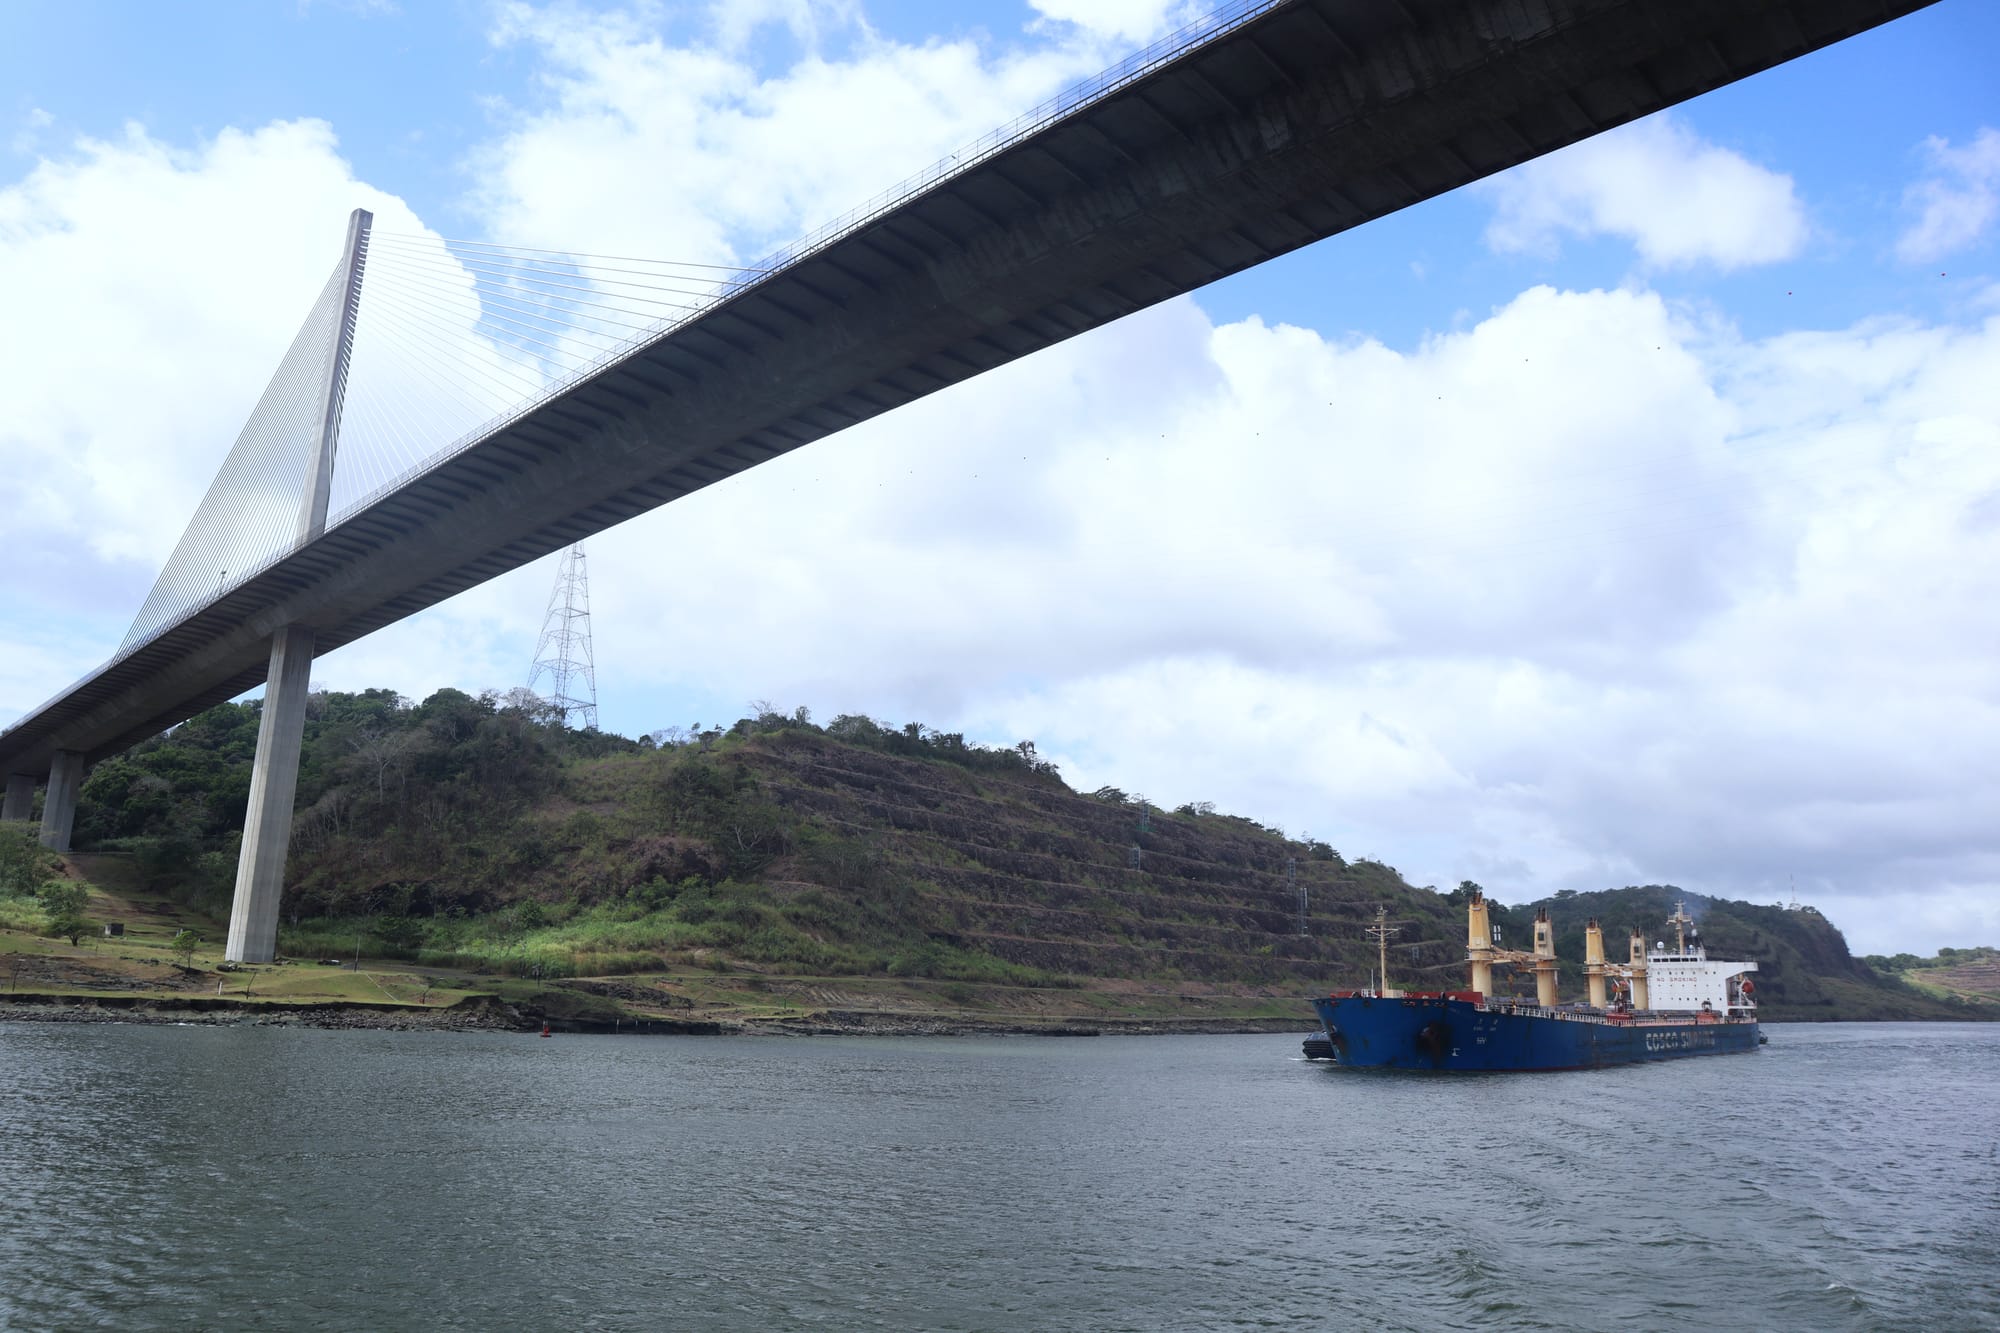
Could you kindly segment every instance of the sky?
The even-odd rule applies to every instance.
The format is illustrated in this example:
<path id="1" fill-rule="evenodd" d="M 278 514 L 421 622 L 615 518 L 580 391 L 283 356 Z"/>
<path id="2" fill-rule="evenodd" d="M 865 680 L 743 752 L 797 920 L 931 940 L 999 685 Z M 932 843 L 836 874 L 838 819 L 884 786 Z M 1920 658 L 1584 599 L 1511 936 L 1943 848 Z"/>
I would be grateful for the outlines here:
<path id="1" fill-rule="evenodd" d="M 2000 943 L 2000 89 L 2000 5 L 1949 0 L 1875 31 L 1054 347 L 625 523 L 586 543 L 602 726 L 627 734 L 735 720 L 757 703 L 923 724 L 995 744 L 1030 738 L 1078 790 L 1112 785 L 1166 807 L 1203 800 L 1443 887 L 1473 878 L 1504 902 L 1626 884 L 1673 883 L 1716 897 L 1817 904 L 1863 953 Z M 0 523 L 12 576 L 0 590 L 0 724 L 26 713 L 113 654 L 329 272 L 354 206 L 400 233 L 699 263 L 750 263 L 1200 14 L 1175 0 L 745 0 L 624 4 L 467 0 L 206 0 L 186 6 L 14 0 L 0 10 Z M 526 682 L 556 569 L 553 556 L 318 660 L 314 682 L 336 689 L 507 689 Z"/>

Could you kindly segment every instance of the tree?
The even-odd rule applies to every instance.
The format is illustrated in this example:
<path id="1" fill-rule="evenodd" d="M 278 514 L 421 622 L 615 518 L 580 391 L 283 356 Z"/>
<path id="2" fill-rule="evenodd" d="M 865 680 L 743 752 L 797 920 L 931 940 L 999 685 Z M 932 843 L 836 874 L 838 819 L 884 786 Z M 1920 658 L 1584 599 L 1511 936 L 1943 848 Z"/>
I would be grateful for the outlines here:
<path id="1" fill-rule="evenodd" d="M 40 891 L 39 900 L 47 917 L 47 930 L 50 935 L 68 938 L 73 947 L 77 945 L 90 924 L 83 914 L 88 905 L 89 892 L 86 886 L 70 881 L 58 880 L 46 883 Z"/>
<path id="2" fill-rule="evenodd" d="M 542 725 L 566 725 L 563 709 L 554 702 L 525 687 L 518 686 L 510 689 L 500 698 L 500 707 L 520 713 L 531 722 Z"/>
<path id="3" fill-rule="evenodd" d="M 192 969 L 192 954 L 202 941 L 202 937 L 196 932 L 185 928 L 178 931 L 169 944 L 170 951 L 180 956 L 182 967 Z"/>
<path id="4" fill-rule="evenodd" d="M 29 896 L 36 893 L 38 886 L 53 868 L 54 857 L 39 845 L 37 829 L 33 825 L 21 823 L 14 825 L 0 824 L 0 896 Z"/>
<path id="5" fill-rule="evenodd" d="M 402 784 L 406 779 L 406 771 L 413 757 L 427 748 L 427 738 L 422 731 L 405 729 L 384 733 L 371 728 L 364 728 L 358 732 L 350 743 L 354 752 L 354 761 L 361 772 L 372 778 L 376 787 L 378 801 L 386 801 L 386 784 L 392 775 Z"/>
<path id="6" fill-rule="evenodd" d="M 387 916 L 377 922 L 373 932 L 391 955 L 410 956 L 421 948 L 426 939 L 426 931 L 422 922 L 406 916 Z"/>

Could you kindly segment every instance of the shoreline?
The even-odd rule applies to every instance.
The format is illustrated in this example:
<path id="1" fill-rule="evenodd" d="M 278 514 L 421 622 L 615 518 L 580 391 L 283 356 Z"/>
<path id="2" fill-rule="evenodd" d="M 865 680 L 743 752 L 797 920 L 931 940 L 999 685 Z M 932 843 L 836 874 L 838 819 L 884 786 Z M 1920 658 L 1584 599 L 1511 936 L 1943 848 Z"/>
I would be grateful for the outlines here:
<path id="1" fill-rule="evenodd" d="M 0 996 L 0 1022 L 101 1023 L 195 1026 L 285 1026 L 334 1030 L 538 1032 L 544 1028 L 562 1034 L 657 1036 L 1000 1036 L 1093 1037 L 1101 1035 L 1238 1035 L 1304 1032 L 1315 1026 L 1310 1016 L 1293 1019 L 1126 1019 L 1112 1017 L 1045 1023 L 938 1013 L 830 1010 L 789 1018 L 587 1019 L 539 1014 L 492 998 L 429 1008 L 344 1002 L 246 1004 L 210 997 L 21 995 Z"/>
<path id="2" fill-rule="evenodd" d="M 341 1030 L 540 1033 L 544 1028 L 561 1035 L 823 1037 L 859 1036 L 1083 1038 L 1105 1036 L 1242 1035 L 1310 1034 L 1317 1029 L 1313 1017 L 1180 1019 L 1098 1016 L 1040 1023 L 956 1013 L 833 1009 L 780 1018 L 724 1015 L 681 1019 L 638 1016 L 606 1019 L 549 1015 L 493 997 L 478 997 L 448 1006 L 426 1007 L 339 1001 L 245 1003 L 211 996 L 167 996 L 144 994 L 96 996 L 31 993 L 0 995 L 0 1023 L 122 1023 L 155 1026 L 266 1026 Z M 1837 1022 L 1981 1022 L 1976 1018 L 1948 1020 L 1859 1020 L 1792 1015 L 1761 1020 L 1766 1025 L 1818 1025 Z"/>

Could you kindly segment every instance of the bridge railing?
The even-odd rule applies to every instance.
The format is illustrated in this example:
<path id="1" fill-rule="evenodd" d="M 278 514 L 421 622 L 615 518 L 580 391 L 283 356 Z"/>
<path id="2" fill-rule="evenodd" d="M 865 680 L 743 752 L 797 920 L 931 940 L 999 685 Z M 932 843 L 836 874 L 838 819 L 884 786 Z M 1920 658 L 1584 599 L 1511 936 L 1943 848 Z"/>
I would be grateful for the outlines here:
<path id="1" fill-rule="evenodd" d="M 794 242 L 754 265 L 758 277 L 733 279 L 720 286 L 725 295 L 754 285 L 768 274 L 811 256 L 918 194 L 1012 146 L 1076 110 L 1100 100 L 1195 48 L 1226 34 L 1282 4 L 1288 0 L 1233 0 L 1090 78 L 1071 85 L 1044 102 Z"/>

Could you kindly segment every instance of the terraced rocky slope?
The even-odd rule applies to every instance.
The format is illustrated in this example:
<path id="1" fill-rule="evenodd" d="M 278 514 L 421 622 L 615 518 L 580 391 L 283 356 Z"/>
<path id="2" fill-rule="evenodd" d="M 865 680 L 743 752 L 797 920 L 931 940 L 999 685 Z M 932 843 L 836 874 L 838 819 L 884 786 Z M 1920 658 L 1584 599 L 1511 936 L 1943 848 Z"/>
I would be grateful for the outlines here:
<path id="1" fill-rule="evenodd" d="M 571 730 L 534 711 L 539 701 L 441 691 L 418 705 L 385 690 L 316 696 L 311 708 L 280 937 L 280 950 L 294 958 L 347 957 L 361 950 L 454 974 L 589 984 L 578 993 L 615 998 L 633 977 L 663 1008 L 775 996 L 777 1005 L 857 1003 L 865 980 L 896 1003 L 1015 1006 L 1052 1012 L 1050 995 L 1068 992 L 1074 1009 L 1240 1000 L 1235 1012 L 1304 1014 L 1303 997 L 1325 989 L 1367 985 L 1378 953 L 1364 932 L 1380 908 L 1396 932 L 1389 953 L 1390 983 L 1423 990 L 1464 984 L 1463 894 L 1413 887 L 1394 868 L 1194 803 L 1173 812 L 1110 789 L 1076 793 L 1024 743 L 991 749 L 912 724 L 897 731 L 852 715 L 822 727 L 768 710 L 728 728 L 635 740 Z M 126 857 L 144 889 L 218 920 L 226 911 L 256 725 L 256 705 L 226 705 L 100 766 L 89 776 L 79 816 L 79 841 L 89 850 Z M 1773 1017 L 1951 1017 L 1949 1006 L 1850 957 L 1832 923 L 1812 914 L 1695 898 L 1665 885 L 1562 897 L 1553 902 L 1567 997 L 1580 992 L 1581 925 L 1597 915 L 1615 942 L 1630 924 L 1654 932 L 1679 897 L 1688 896 L 1717 955 L 1758 959 L 1760 990 Z M 1525 943 L 1534 902 L 1499 909 L 1510 943 Z M 738 978 L 737 999 L 716 998 L 723 978 Z M 1508 885 L 1485 886 L 1494 900 L 1513 900 Z"/>
<path id="2" fill-rule="evenodd" d="M 767 881 L 776 900 L 824 885 L 828 858 L 811 854 L 811 834 L 831 832 L 858 850 L 873 874 L 849 875 L 848 893 L 895 892 L 930 938 L 1038 970 L 1084 976 L 1163 977 L 1264 984 L 1285 981 L 1306 989 L 1366 981 L 1376 959 L 1360 928 L 1387 904 L 1401 930 L 1394 953 L 1397 967 L 1413 979 L 1461 956 L 1448 913 L 1434 894 L 1417 895 L 1391 868 L 1370 862 L 1350 864 L 1330 849 L 1319 851 L 1238 817 L 1160 811 L 1079 795 L 1047 775 L 975 772 L 944 762 L 870 752 L 797 730 L 758 739 L 718 761 L 752 776 L 759 793 L 788 815 L 806 849 L 773 862 Z M 1300 889 L 1307 906 L 1301 932 Z"/>

